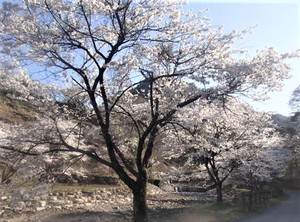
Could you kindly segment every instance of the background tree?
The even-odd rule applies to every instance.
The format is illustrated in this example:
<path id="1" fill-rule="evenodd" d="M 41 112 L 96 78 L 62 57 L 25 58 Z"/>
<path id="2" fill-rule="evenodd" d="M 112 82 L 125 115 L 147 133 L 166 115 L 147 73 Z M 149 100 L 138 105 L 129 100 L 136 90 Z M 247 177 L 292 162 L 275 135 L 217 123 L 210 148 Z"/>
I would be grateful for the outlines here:
<path id="1" fill-rule="evenodd" d="M 300 86 L 298 86 L 292 93 L 291 98 L 289 102 L 289 105 L 293 113 L 293 115 L 290 119 L 289 124 L 288 122 L 289 130 L 285 130 L 284 134 L 285 133 L 288 135 L 289 139 L 290 145 L 294 147 L 295 152 L 299 154 L 299 132 L 300 126 L 299 127 L 300 120 L 299 118 L 300 114 Z"/>
<path id="2" fill-rule="evenodd" d="M 251 159 L 254 164 L 261 164 L 262 159 L 251 158 L 254 155 L 260 152 L 266 147 L 270 147 L 279 142 L 278 138 L 272 125 L 270 116 L 264 113 L 255 112 L 252 107 L 234 99 L 230 99 L 226 104 L 229 108 L 223 107 L 223 103 L 215 102 L 208 105 L 204 108 L 203 105 L 191 107 L 190 112 L 185 111 L 180 117 L 182 121 L 175 129 L 174 135 L 181 140 L 174 143 L 182 144 L 185 149 L 181 155 L 189 157 L 186 164 L 191 167 L 198 166 L 195 170 L 200 172 L 203 178 L 207 178 L 211 181 L 206 185 L 210 188 L 216 188 L 217 200 L 218 204 L 223 201 L 222 188 L 225 181 L 246 161 Z M 168 137 L 166 144 L 171 144 L 174 146 Z M 206 177 L 203 173 L 203 166 L 206 173 Z M 172 139 L 176 142 L 176 137 Z M 177 150 L 176 155 L 179 155 Z"/>
<path id="3" fill-rule="evenodd" d="M 196 14 L 180 10 L 180 4 L 172 0 L 164 1 L 157 0 L 143 1 L 131 0 L 69 1 L 49 0 L 43 1 L 27 0 L 14 3 L 3 2 L 1 11 L 0 36 L 2 44 L 1 52 L 9 58 L 14 58 L 24 65 L 33 63 L 45 67 L 51 82 L 63 87 L 70 79 L 77 84 L 78 94 L 84 93 L 88 99 L 87 107 L 93 112 L 94 124 L 98 129 L 97 135 L 103 139 L 107 154 L 103 155 L 102 143 L 92 149 L 82 142 L 72 143 L 72 135 L 81 138 L 83 129 L 74 117 L 68 124 L 60 117 L 53 119 L 46 124 L 42 123 L 44 130 L 55 129 L 57 133 L 51 133 L 51 138 L 43 137 L 42 144 L 32 140 L 28 140 L 27 154 L 43 154 L 49 152 L 76 152 L 89 157 L 113 169 L 119 177 L 131 190 L 133 194 L 134 221 L 147 221 L 146 201 L 147 171 L 157 135 L 168 125 L 176 120 L 178 112 L 198 100 L 209 101 L 219 99 L 225 102 L 228 95 L 249 94 L 258 98 L 270 90 L 275 90 L 282 85 L 282 80 L 288 77 L 289 68 L 283 60 L 295 55 L 289 54 L 280 54 L 271 48 L 260 52 L 253 57 L 248 57 L 246 52 L 232 49 L 233 42 L 242 36 L 245 31 L 224 34 L 221 28 L 213 28 L 207 19 L 203 17 L 203 13 Z M 119 131 L 111 126 L 121 118 L 130 121 L 136 138 L 133 147 L 118 139 Z M 143 102 L 139 102 L 131 90 L 141 83 L 148 83 L 148 88 L 145 92 Z M 128 149 L 133 150 L 133 166 L 128 154 Z M 42 146 L 48 142 L 51 146 Z"/>
<path id="4" fill-rule="evenodd" d="M 287 178 L 293 182 L 296 178 L 296 181 L 299 173 L 299 163 L 300 157 L 299 159 L 300 148 L 299 144 L 300 138 L 300 124 L 299 126 L 300 121 L 299 117 L 300 117 L 300 86 L 296 87 L 292 93 L 289 103 L 290 108 L 292 112 L 292 116 L 289 117 L 283 121 L 278 121 L 278 127 L 281 132 L 286 138 L 286 146 L 293 150 L 293 154 L 292 157 L 288 163 L 289 163 L 289 169 L 287 173 Z"/>
<path id="5" fill-rule="evenodd" d="M 293 151 L 285 146 L 284 140 L 283 140 L 277 144 L 274 144 L 274 146 L 267 147 L 258 150 L 246 159 L 243 162 L 243 163 L 234 173 L 233 179 L 237 182 L 234 183 L 240 183 L 240 185 L 244 185 L 251 191 L 257 191 L 262 188 L 266 184 L 273 182 L 285 175 L 287 170 L 289 166 L 289 163 L 293 157 Z"/>
<path id="6" fill-rule="evenodd" d="M 292 111 L 292 112 L 296 113 L 300 111 L 300 86 L 298 86 L 292 93 L 291 98 L 289 102 L 289 105 Z"/>

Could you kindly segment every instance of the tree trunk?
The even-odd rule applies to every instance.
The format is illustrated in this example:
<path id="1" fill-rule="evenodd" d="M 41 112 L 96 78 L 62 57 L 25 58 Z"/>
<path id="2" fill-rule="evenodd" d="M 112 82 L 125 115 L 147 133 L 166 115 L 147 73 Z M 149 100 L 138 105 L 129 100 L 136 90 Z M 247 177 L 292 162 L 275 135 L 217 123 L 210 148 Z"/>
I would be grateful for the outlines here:
<path id="1" fill-rule="evenodd" d="M 217 203 L 222 203 L 223 199 L 222 190 L 222 184 L 217 184 L 216 188 L 217 198 Z"/>
<path id="2" fill-rule="evenodd" d="M 147 187 L 146 186 L 146 182 L 142 184 L 142 186 L 138 189 L 133 191 L 133 222 L 148 222 L 147 206 L 146 199 L 146 195 L 147 195 L 146 191 Z"/>

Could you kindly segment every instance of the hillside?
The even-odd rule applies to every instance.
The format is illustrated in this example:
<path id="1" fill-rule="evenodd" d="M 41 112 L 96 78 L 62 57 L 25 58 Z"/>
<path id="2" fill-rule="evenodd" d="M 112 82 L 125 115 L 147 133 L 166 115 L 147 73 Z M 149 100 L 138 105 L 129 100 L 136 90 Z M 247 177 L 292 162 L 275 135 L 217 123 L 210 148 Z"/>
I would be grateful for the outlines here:
<path id="1" fill-rule="evenodd" d="M 36 119 L 36 117 L 37 113 L 35 108 L 24 101 L 19 100 L 10 98 L 5 95 L 1 92 L 0 93 L 0 121 L 2 121 L 9 124 L 26 124 L 28 121 L 32 121 Z"/>
<path id="2" fill-rule="evenodd" d="M 109 170 L 105 167 L 92 160 L 88 160 L 88 162 L 86 158 L 78 158 L 78 161 L 71 154 L 69 158 L 67 153 L 61 153 L 54 158 L 53 163 L 57 166 L 52 169 L 57 168 L 57 171 L 50 172 L 55 174 L 56 180 L 57 182 L 68 183 L 89 183 L 112 184 L 116 184 L 116 179 Z M 9 132 L 10 134 L 14 133 L 9 129 L 9 126 L 19 125 L 21 127 L 30 127 L 27 129 L 31 129 L 29 124 L 37 120 L 40 113 L 37 107 L 34 106 L 25 101 L 20 100 L 11 98 L 7 96 L 2 92 L 0 92 L 0 121 L 2 129 L 0 129 L 0 136 L 3 135 L 7 136 Z M 1 181 L 1 172 L 7 168 L 7 160 L 2 163 L 1 160 L 7 158 L 0 156 L 0 183 Z M 16 161 L 15 158 L 10 161 L 12 163 Z M 58 162 L 54 159 L 58 158 Z M 70 158 L 70 162 L 68 161 Z"/>

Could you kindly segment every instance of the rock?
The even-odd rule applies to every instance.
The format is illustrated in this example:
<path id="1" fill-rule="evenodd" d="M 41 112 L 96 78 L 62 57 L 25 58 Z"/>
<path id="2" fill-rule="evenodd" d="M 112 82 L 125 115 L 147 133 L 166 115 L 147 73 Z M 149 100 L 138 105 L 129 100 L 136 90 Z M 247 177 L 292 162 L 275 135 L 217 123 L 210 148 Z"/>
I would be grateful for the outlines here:
<path id="1" fill-rule="evenodd" d="M 66 209 L 71 209 L 75 206 L 72 204 L 69 204 L 62 206 Z"/>
<path id="2" fill-rule="evenodd" d="M 65 200 L 52 200 L 48 202 L 50 203 L 49 204 L 56 206 L 63 205 L 65 204 Z"/>
<path id="3" fill-rule="evenodd" d="M 0 207 L 6 211 L 7 210 L 12 210 L 10 209 L 12 208 L 7 205 L 4 205 Z"/>
<path id="4" fill-rule="evenodd" d="M 83 193 L 84 195 L 92 197 L 94 194 L 94 192 L 92 191 L 82 191 L 82 195 Z"/>
<path id="5" fill-rule="evenodd" d="M 113 209 L 116 210 L 120 210 L 120 207 L 118 206 L 114 206 Z"/>
<path id="6" fill-rule="evenodd" d="M 94 206 L 94 204 L 90 203 L 85 203 L 85 205 L 84 203 L 85 207 L 89 208 Z"/>
<path id="7" fill-rule="evenodd" d="M 49 196 L 49 200 L 56 201 L 57 200 L 57 196 Z"/>
<path id="8" fill-rule="evenodd" d="M 80 198 L 76 199 L 75 198 L 74 203 L 81 204 L 86 202 L 85 199 L 78 199 Z"/>
<path id="9" fill-rule="evenodd" d="M 169 192 L 174 192 L 175 190 L 174 186 L 170 184 L 161 184 L 160 187 L 162 191 Z"/>
<path id="10" fill-rule="evenodd" d="M 10 199 L 6 196 L 1 196 L 0 200 L 3 201 Z"/>
<path id="11" fill-rule="evenodd" d="M 104 198 L 100 195 L 96 195 L 93 197 L 97 200 L 102 200 Z"/>
<path id="12" fill-rule="evenodd" d="M 67 197 L 69 199 L 74 199 L 76 196 L 73 194 L 74 195 L 68 194 Z"/>
<path id="13" fill-rule="evenodd" d="M 152 184 L 148 183 L 147 186 L 148 190 L 148 194 L 151 195 L 160 194 L 164 193 L 164 191 L 158 187 Z M 172 189 L 174 189 L 173 186 Z"/>
<path id="14" fill-rule="evenodd" d="M 133 201 L 132 200 L 130 197 L 126 197 L 125 196 L 124 201 L 129 202 Z"/>
<path id="15" fill-rule="evenodd" d="M 48 204 L 47 203 L 46 201 L 38 201 L 36 205 L 38 206 L 36 207 L 44 207 Z"/>
<path id="16" fill-rule="evenodd" d="M 44 207 L 36 207 L 35 210 L 37 211 L 41 211 L 47 209 Z"/>
<path id="17" fill-rule="evenodd" d="M 58 210 L 62 209 L 62 206 L 52 206 L 53 209 L 60 209 Z"/>

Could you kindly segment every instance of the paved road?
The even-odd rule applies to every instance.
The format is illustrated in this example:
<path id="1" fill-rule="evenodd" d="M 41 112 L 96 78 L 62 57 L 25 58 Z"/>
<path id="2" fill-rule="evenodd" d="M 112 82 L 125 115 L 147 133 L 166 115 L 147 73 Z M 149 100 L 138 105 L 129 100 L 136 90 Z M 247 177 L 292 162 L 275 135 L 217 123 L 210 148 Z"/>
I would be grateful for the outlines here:
<path id="1" fill-rule="evenodd" d="M 237 222 L 300 222 L 300 192 L 291 191 L 287 191 L 288 197 L 289 198 L 278 205 L 277 205 L 269 209 L 262 214 L 254 216 L 250 218 L 244 220 L 240 220 Z"/>

